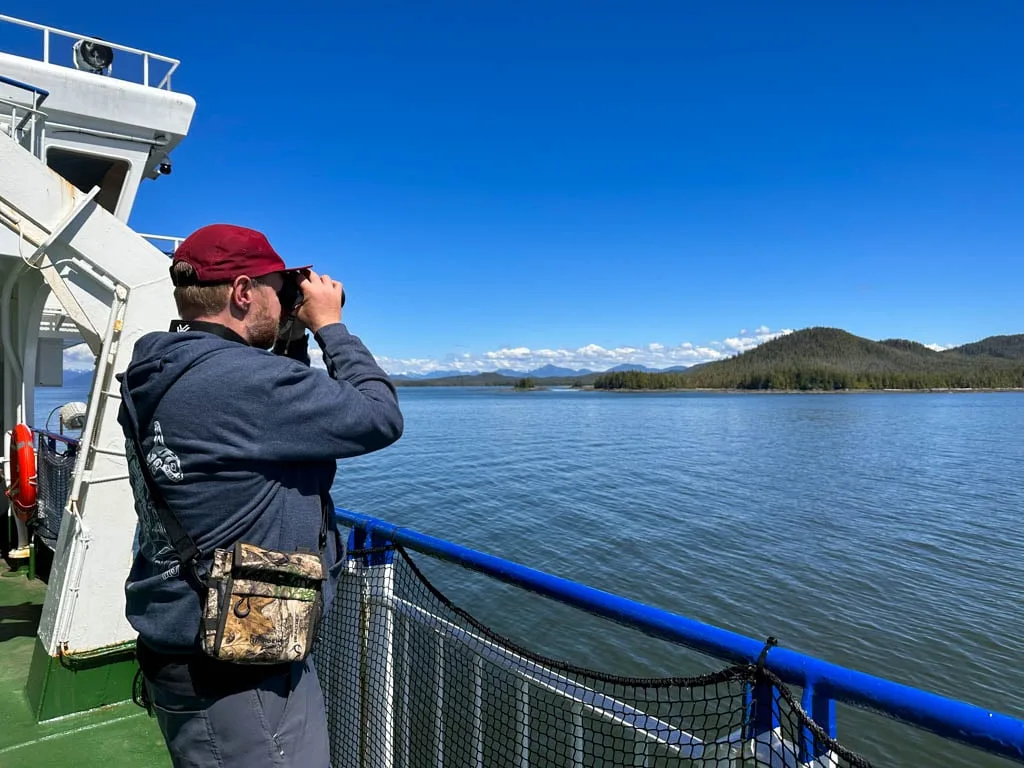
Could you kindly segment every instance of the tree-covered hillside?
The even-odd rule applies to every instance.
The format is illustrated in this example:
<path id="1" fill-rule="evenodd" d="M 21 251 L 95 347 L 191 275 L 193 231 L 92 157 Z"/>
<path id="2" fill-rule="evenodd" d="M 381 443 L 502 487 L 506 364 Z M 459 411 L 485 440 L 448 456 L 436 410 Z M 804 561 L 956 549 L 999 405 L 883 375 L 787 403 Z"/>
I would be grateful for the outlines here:
<path id="1" fill-rule="evenodd" d="M 1024 333 L 1023 334 L 1009 335 L 994 336 L 950 350 L 948 352 L 969 356 L 988 356 L 998 358 L 1016 360 L 1024 360 Z"/>
<path id="2" fill-rule="evenodd" d="M 676 374 L 657 374 L 630 372 L 605 374 L 596 379 L 594 386 L 599 389 L 640 389 L 707 388 L 767 390 L 916 389 L 941 388 L 1024 388 L 1024 343 L 1019 357 L 1011 359 L 1012 342 L 996 342 L 992 339 L 1024 339 L 1020 337 L 995 337 L 968 346 L 1003 350 L 1002 357 L 979 352 L 963 353 L 963 349 L 937 352 L 915 342 L 893 339 L 877 342 L 835 328 L 810 328 L 780 337 L 734 357 Z"/>

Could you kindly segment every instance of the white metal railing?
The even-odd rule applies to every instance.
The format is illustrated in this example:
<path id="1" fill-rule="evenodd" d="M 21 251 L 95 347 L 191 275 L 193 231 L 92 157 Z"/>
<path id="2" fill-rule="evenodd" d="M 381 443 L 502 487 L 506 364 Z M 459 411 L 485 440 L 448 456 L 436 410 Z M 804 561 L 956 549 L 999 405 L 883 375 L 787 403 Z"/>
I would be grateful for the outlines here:
<path id="1" fill-rule="evenodd" d="M 9 115 L 10 124 L 9 135 L 37 157 L 41 158 L 42 154 L 46 114 L 37 109 L 5 98 L 0 98 L 0 114 Z"/>
<path id="2" fill-rule="evenodd" d="M 52 37 L 64 38 L 74 41 L 83 41 L 94 42 L 112 49 L 141 57 L 142 61 L 142 84 L 150 87 L 150 65 L 153 60 L 169 65 L 169 69 L 155 87 L 160 89 L 171 90 L 171 76 L 181 62 L 179 60 L 139 49 L 114 43 L 103 39 L 75 33 L 50 26 L 0 14 L 0 21 L 42 32 L 42 62 L 51 63 L 50 53 Z M 113 63 L 108 68 L 108 73 L 113 72 Z"/>
<path id="3" fill-rule="evenodd" d="M 61 309 L 44 309 L 40 319 L 39 332 L 41 338 L 58 338 L 68 340 L 82 340 L 78 329 L 71 317 Z"/>
<path id="4" fill-rule="evenodd" d="M 175 252 L 185 238 L 181 237 L 147 234 L 139 233 L 139 236 L 150 241 L 169 242 L 171 245 L 171 253 Z M 152 244 L 157 245 L 157 243 Z"/>

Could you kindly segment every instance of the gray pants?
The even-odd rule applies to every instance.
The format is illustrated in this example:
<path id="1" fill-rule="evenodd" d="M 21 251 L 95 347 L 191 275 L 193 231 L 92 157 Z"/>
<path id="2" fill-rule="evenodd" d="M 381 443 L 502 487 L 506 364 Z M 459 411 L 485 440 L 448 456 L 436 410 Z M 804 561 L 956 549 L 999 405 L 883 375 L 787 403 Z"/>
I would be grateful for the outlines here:
<path id="1" fill-rule="evenodd" d="M 293 665 L 291 674 L 268 679 L 257 688 L 215 699 L 209 699 L 181 696 L 146 683 L 154 711 L 176 768 L 330 768 L 330 756 L 323 694 L 311 659 Z"/>

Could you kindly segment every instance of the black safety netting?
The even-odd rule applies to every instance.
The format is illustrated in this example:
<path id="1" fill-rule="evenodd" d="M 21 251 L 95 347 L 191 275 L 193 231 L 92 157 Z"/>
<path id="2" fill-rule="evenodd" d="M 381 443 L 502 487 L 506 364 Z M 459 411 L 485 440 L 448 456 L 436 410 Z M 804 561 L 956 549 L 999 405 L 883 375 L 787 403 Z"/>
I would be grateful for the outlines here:
<path id="1" fill-rule="evenodd" d="M 821 765 L 837 768 L 869 766 L 869 762 L 838 744 L 800 708 L 799 699 L 759 661 L 689 677 L 629 677 L 613 675 L 535 653 L 483 624 L 439 591 L 402 547 L 389 547 L 391 567 L 382 567 L 382 552 L 357 553 L 341 577 L 335 603 L 321 628 L 314 657 L 327 705 L 333 768 L 385 766 L 466 766 L 522 768 L 529 766 L 773 766 Z M 602 619 L 617 630 L 648 639 L 641 631 Z M 577 631 L 572 625 L 563 628 L 570 635 Z"/>
<path id="2" fill-rule="evenodd" d="M 36 456 L 37 488 L 37 507 L 32 517 L 28 522 L 29 528 L 53 550 L 56 546 L 65 506 L 70 492 L 77 451 L 73 445 L 63 445 L 64 451 L 58 450 L 58 443 L 52 438 L 39 433 Z"/>

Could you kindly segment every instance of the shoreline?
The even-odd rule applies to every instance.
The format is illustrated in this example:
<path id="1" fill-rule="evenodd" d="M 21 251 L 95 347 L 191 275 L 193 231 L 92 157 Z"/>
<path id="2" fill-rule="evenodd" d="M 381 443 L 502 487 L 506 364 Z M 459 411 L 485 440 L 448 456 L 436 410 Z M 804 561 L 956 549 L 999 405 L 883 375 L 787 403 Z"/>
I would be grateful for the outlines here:
<path id="1" fill-rule="evenodd" d="M 448 384 L 430 385 L 420 384 L 408 386 L 396 381 L 395 386 L 399 388 L 418 389 L 456 389 L 467 388 L 514 392 L 565 390 L 587 392 L 629 394 L 674 393 L 685 393 L 689 392 L 762 395 L 805 394 L 830 395 L 881 393 L 888 394 L 912 393 L 933 394 L 1024 392 L 1024 387 L 1014 388 L 939 388 L 835 389 L 831 390 L 817 389 L 751 389 L 729 388 L 631 388 L 599 389 L 589 385 L 574 387 L 567 385 L 544 385 L 526 389 L 517 389 L 511 384 Z"/>
<path id="2" fill-rule="evenodd" d="M 814 394 L 827 395 L 885 393 L 909 393 L 932 394 L 1020 392 L 1024 392 L 1024 388 L 909 388 L 871 389 L 867 388 L 826 390 L 822 389 L 747 389 L 725 388 L 691 388 L 635 389 L 630 388 L 598 389 L 591 386 L 576 388 L 582 391 L 617 393 L 653 393 L 664 392 L 669 393 L 702 392 L 737 394 L 760 394 L 765 395 L 780 394 Z"/>

